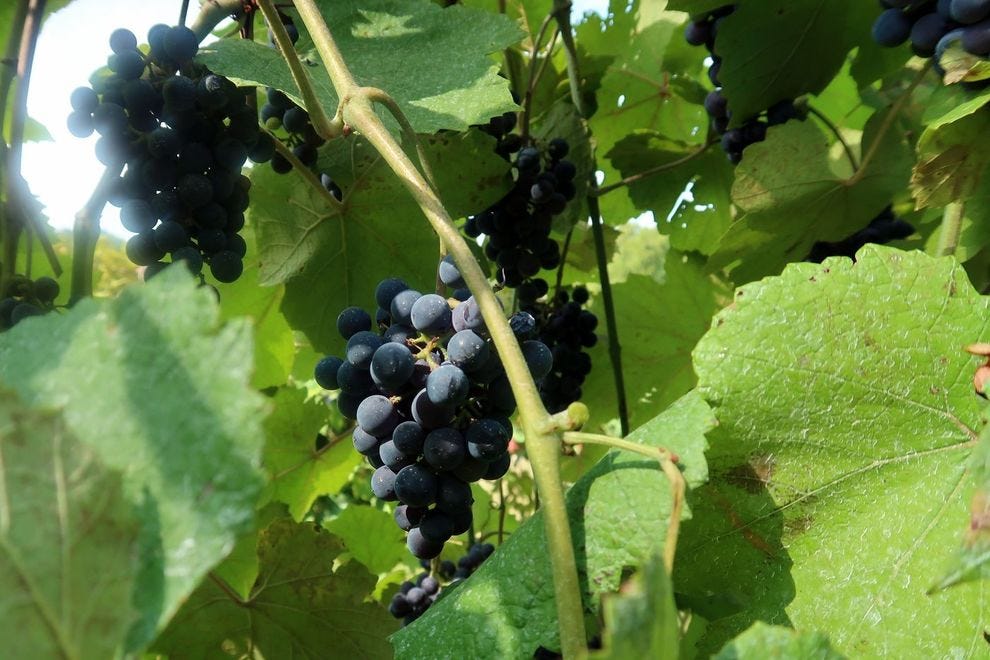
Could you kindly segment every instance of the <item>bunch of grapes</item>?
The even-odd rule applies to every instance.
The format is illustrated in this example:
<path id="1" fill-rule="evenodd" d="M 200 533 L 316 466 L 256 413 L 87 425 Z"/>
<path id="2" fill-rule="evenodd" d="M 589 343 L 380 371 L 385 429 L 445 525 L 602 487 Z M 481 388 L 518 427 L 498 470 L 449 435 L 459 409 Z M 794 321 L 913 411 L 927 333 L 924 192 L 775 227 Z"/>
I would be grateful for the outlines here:
<path id="1" fill-rule="evenodd" d="M 942 55 L 952 46 L 957 44 L 969 54 L 985 58 L 990 57 L 990 0 L 881 0 L 884 10 L 873 23 L 872 38 L 883 47 L 896 47 L 910 40 L 912 51 L 920 57 L 932 57 L 937 68 Z"/>
<path id="2" fill-rule="evenodd" d="M 485 543 L 472 545 L 467 554 L 461 557 L 456 564 L 448 560 L 440 562 L 437 578 L 427 572 L 422 573 L 413 581 L 405 581 L 400 586 L 399 592 L 393 596 L 388 611 L 396 618 L 403 620 L 402 626 L 410 624 L 421 616 L 438 598 L 444 587 L 469 577 L 494 551 L 494 545 Z M 430 570 L 430 563 L 422 560 L 421 565 L 426 570 Z M 444 580 L 448 585 L 443 585 L 440 580 Z"/>
<path id="3" fill-rule="evenodd" d="M 26 317 L 42 315 L 54 309 L 54 302 L 60 291 L 59 283 L 50 277 L 40 277 L 33 281 L 24 275 L 17 275 L 12 278 L 5 288 L 4 296 L 0 301 L 0 331 L 10 329 Z"/>
<path id="4" fill-rule="evenodd" d="M 837 242 L 828 242 L 820 241 L 815 243 L 806 261 L 821 263 L 826 258 L 832 256 L 842 256 L 854 258 L 859 249 L 868 243 L 879 244 L 885 244 L 891 241 L 907 238 L 914 232 L 914 228 L 910 223 L 898 218 L 893 212 L 890 205 L 869 222 L 868 226 Z"/>
<path id="5" fill-rule="evenodd" d="M 353 434 L 354 447 L 376 468 L 371 480 L 372 491 L 379 499 L 401 502 L 395 509 L 396 524 L 408 533 L 407 544 L 412 554 L 423 560 L 438 556 L 448 538 L 468 531 L 472 522 L 470 482 L 503 477 L 509 466 L 508 444 L 512 434 L 510 418 L 517 406 L 505 371 L 486 330 L 477 301 L 468 295 L 463 301 L 413 290 L 403 281 L 394 277 L 379 283 L 374 294 L 378 307 L 374 323 L 369 312 L 354 306 L 341 311 L 336 328 L 347 342 L 345 357 L 327 356 L 316 365 L 315 378 L 323 388 L 340 391 L 336 404 L 343 415 L 358 422 Z M 522 350 L 534 379 L 546 377 L 552 366 L 552 353 L 543 343 L 533 340 L 522 343 Z M 463 280 L 452 260 L 446 258 L 440 265 L 440 278 L 446 285 L 466 293 Z"/>
<path id="6" fill-rule="evenodd" d="M 149 32 L 150 53 L 146 56 L 138 49 L 135 34 L 125 29 L 115 30 L 110 38 L 109 75 L 99 79 L 92 87 L 80 87 L 73 91 L 68 126 L 73 135 L 86 138 L 95 131 L 100 135 L 95 148 L 97 157 L 107 168 L 126 168 L 110 190 L 109 202 L 119 207 L 123 226 L 135 234 L 126 243 L 126 254 L 133 263 L 147 268 L 146 279 L 168 265 L 162 258 L 170 254 L 170 263 L 181 261 L 195 274 L 200 274 L 205 262 L 218 282 L 234 282 L 241 274 L 247 245 L 239 233 L 243 226 L 250 182 L 240 171 L 249 156 L 255 163 L 269 161 L 275 149 L 270 137 L 259 131 L 256 114 L 247 101 L 247 94 L 227 79 L 192 61 L 198 49 L 198 39 L 189 27 L 156 25 Z"/>
<path id="7" fill-rule="evenodd" d="M 546 281 L 535 277 L 541 269 L 552 269 L 559 265 L 561 256 L 557 242 L 550 237 L 553 216 L 563 212 L 576 193 L 573 181 L 576 173 L 575 164 L 565 159 L 569 149 L 568 143 L 559 137 L 548 142 L 545 159 L 538 148 L 531 146 L 519 149 L 514 162 L 515 182 L 512 188 L 505 196 L 481 213 L 469 218 L 465 225 L 465 233 L 472 238 L 486 235 L 485 253 L 496 265 L 496 278 L 499 283 L 512 288 L 519 287 L 527 281 L 542 296 L 549 290 Z M 511 142 L 502 149 L 508 155 L 508 149 L 519 147 L 510 135 L 504 135 L 504 131 L 512 124 L 503 115 L 490 121 L 488 132 L 501 135 L 499 147 Z"/>
<path id="8" fill-rule="evenodd" d="M 712 129 L 721 137 L 721 145 L 729 160 L 734 164 L 740 163 L 745 148 L 765 139 L 768 127 L 782 124 L 792 119 L 804 120 L 804 114 L 795 104 L 793 100 L 783 100 L 775 103 L 766 110 L 764 119 L 759 114 L 745 119 L 740 125 L 730 129 L 731 113 L 719 82 L 719 75 L 722 59 L 716 52 L 716 40 L 719 28 L 723 21 L 735 11 L 735 5 L 726 5 L 694 19 L 685 29 L 685 37 L 688 43 L 695 46 L 705 45 L 711 55 L 712 62 L 708 70 L 708 76 L 715 88 L 705 99 L 704 106 L 711 120 Z"/>
<path id="9" fill-rule="evenodd" d="M 568 405 L 580 399 L 582 394 L 581 386 L 591 370 L 592 362 L 589 354 L 584 350 L 596 345 L 598 338 L 595 333 L 598 323 L 597 316 L 583 307 L 589 300 L 588 290 L 582 286 L 575 286 L 569 295 L 565 290 L 559 290 L 550 302 L 535 302 L 522 305 L 522 310 L 510 319 L 510 324 L 519 339 L 537 338 L 551 350 L 553 361 L 552 369 L 539 384 L 540 393 L 547 410 L 553 413 L 566 409 Z"/>

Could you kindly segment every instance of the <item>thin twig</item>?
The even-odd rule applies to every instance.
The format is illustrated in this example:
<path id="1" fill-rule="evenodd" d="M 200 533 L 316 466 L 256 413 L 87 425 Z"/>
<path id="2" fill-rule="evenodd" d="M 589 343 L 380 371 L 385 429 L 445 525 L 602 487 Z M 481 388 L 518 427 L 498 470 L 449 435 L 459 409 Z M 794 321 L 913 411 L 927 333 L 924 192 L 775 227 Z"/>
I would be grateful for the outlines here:
<path id="1" fill-rule="evenodd" d="M 503 480 L 499 478 L 498 483 L 500 502 L 499 506 L 498 527 L 497 533 L 499 546 L 503 544 L 505 530 L 504 526 L 506 513 L 506 509 L 505 492 Z"/>
<path id="2" fill-rule="evenodd" d="M 560 290 L 562 286 L 562 281 L 567 257 L 572 240 L 574 231 L 574 227 L 572 226 L 566 235 L 563 246 L 561 250 L 560 262 L 557 269 L 554 293 L 554 298 Z"/>
<path id="3" fill-rule="evenodd" d="M 713 139 L 709 139 L 696 150 L 678 159 L 648 169 L 625 178 L 615 183 L 605 186 L 594 188 L 591 194 L 597 198 L 619 188 L 630 185 L 657 174 L 674 169 L 695 159 L 704 154 L 715 142 Z"/>
<path id="4" fill-rule="evenodd" d="M 859 170 L 859 165 L 855 156 L 851 148 L 844 138 L 838 126 L 833 122 L 823 113 L 809 104 L 808 106 L 808 112 L 820 120 L 834 135 L 843 148 L 846 156 L 849 161 L 853 171 Z"/>
<path id="5" fill-rule="evenodd" d="M 415 130 L 394 98 L 381 89 L 372 87 L 361 87 L 358 92 L 370 100 L 384 105 L 399 124 L 405 139 L 414 145 L 422 174 L 439 197 L 439 191 L 424 148 Z"/>
<path id="6" fill-rule="evenodd" d="M 568 77 L 572 101 L 578 114 L 583 118 L 587 118 L 586 108 L 580 91 L 581 83 L 581 77 L 576 47 L 570 22 L 571 0 L 554 0 L 553 14 L 557 21 L 562 41 L 564 45 Z"/>
<path id="7" fill-rule="evenodd" d="M 190 0 L 182 0 L 178 22 L 178 26 L 185 26 L 187 18 L 188 11 Z"/>
<path id="8" fill-rule="evenodd" d="M 577 432 L 564 432 L 563 441 L 568 444 L 596 444 L 639 454 L 657 460 L 670 485 L 672 501 L 671 510 L 664 546 L 664 562 L 668 573 L 672 573 L 679 534 L 679 527 L 685 498 L 686 484 L 683 476 L 676 465 L 677 457 L 666 448 L 640 444 L 608 436 Z"/>
<path id="9" fill-rule="evenodd" d="M 303 179 L 308 184 L 332 207 L 339 210 L 343 207 L 343 202 L 334 197 L 322 184 L 316 176 L 294 153 L 291 148 L 266 129 L 262 128 L 272 139 L 277 152 L 290 162 L 293 168 Z"/>
<path id="10" fill-rule="evenodd" d="M 542 22 L 535 38 L 533 39 L 525 93 L 522 105 L 521 130 L 521 134 L 524 139 L 528 138 L 533 93 L 538 68 L 540 45 L 547 30 L 554 20 L 554 15 L 551 13 L 546 16 Z"/>

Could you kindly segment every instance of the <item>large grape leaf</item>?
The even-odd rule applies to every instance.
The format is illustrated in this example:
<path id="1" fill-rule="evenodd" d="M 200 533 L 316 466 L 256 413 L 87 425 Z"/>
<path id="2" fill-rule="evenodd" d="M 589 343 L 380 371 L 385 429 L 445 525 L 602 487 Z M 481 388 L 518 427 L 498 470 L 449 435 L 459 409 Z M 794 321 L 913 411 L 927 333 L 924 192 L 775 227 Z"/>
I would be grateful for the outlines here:
<path id="1" fill-rule="evenodd" d="M 877 13 L 873 5 L 856 0 L 765 0 L 737 5 L 735 12 L 721 21 L 715 44 L 715 53 L 724 59 L 718 76 L 736 125 L 780 101 L 822 91 L 841 67 L 850 48 L 869 40 L 870 23 Z"/>
<path id="2" fill-rule="evenodd" d="M 6 655 L 13 658 L 84 657 L 112 657 L 121 651 L 128 627 L 139 615 L 129 603 L 137 573 L 135 558 L 139 526 L 133 510 L 122 494 L 120 474 L 105 467 L 91 449 L 77 440 L 59 415 L 28 410 L 12 394 L 0 392 L 0 613 L 0 630 Z"/>
<path id="3" fill-rule="evenodd" d="M 239 533 L 250 529 L 261 485 L 260 472 L 262 397 L 248 387 L 252 368 L 251 332 L 247 321 L 220 324 L 218 307 L 211 291 L 198 287 L 184 269 L 169 269 L 147 284 L 130 286 L 114 301 L 83 300 L 67 313 L 28 319 L 0 336 L 0 381 L 15 390 L 29 404 L 63 408 L 66 423 L 75 436 L 92 447 L 102 462 L 123 472 L 126 495 L 141 510 L 141 572 L 134 594 L 143 619 L 131 638 L 135 649 L 168 620 L 205 573 L 231 549 Z"/>
<path id="4" fill-rule="evenodd" d="M 948 203 L 966 198 L 986 185 L 984 177 L 990 161 L 990 112 L 975 112 L 950 123 L 925 131 L 918 143 L 918 157 L 911 180 L 911 186 L 918 208 L 943 206 Z"/>
<path id="5" fill-rule="evenodd" d="M 887 111 L 883 109 L 871 119 L 865 130 L 863 143 L 868 146 L 881 139 L 874 156 L 858 180 L 854 180 L 848 163 L 841 154 L 838 160 L 830 156 L 828 139 L 812 121 L 791 122 L 770 129 L 766 141 L 746 148 L 743 162 L 736 168 L 736 180 L 732 190 L 733 200 L 745 214 L 730 226 L 712 260 L 712 267 L 733 266 L 732 277 L 735 282 L 744 283 L 769 274 L 777 274 L 787 262 L 804 260 L 816 240 L 837 241 L 867 225 L 907 184 L 911 159 L 901 133 L 895 125 L 880 137 L 879 128 Z"/>
<path id="6" fill-rule="evenodd" d="M 597 93 L 598 109 L 589 121 L 598 154 L 607 154 L 618 142 L 637 129 L 648 129 L 661 132 L 670 139 L 690 144 L 703 143 L 708 119 L 702 106 L 705 90 L 700 81 L 705 77 L 702 52 L 688 45 L 681 36 L 685 15 L 678 12 L 663 12 L 658 19 L 623 36 L 626 44 L 604 75 Z M 620 188 L 601 197 L 602 214 L 608 222 L 620 224 L 641 213 L 625 188 Z M 603 186 L 622 180 L 622 174 L 607 158 L 598 163 L 603 173 Z"/>
<path id="7" fill-rule="evenodd" d="M 296 175 L 282 176 L 265 167 L 254 168 L 250 217 L 257 231 L 262 284 L 287 283 L 281 310 L 294 328 L 305 332 L 315 349 L 325 352 L 341 351 L 344 345 L 334 325 L 337 314 L 346 306 L 373 304 L 374 287 L 380 279 L 401 275 L 413 287 L 433 288 L 439 244 L 422 213 L 400 181 L 367 143 L 354 138 L 332 142 L 320 160 L 320 171 L 328 172 L 344 191 L 343 205 L 331 206 L 325 194 Z M 481 211 L 501 196 L 508 187 L 508 163 L 493 153 L 494 140 L 475 130 L 465 135 L 447 134 L 422 138 L 447 209 L 455 217 Z"/>
<path id="8" fill-rule="evenodd" d="M 276 410 L 265 420 L 266 443 L 264 453 L 264 465 L 270 476 L 263 495 L 263 501 L 277 500 L 286 503 L 292 516 L 296 521 L 301 521 L 319 495 L 337 493 L 348 480 L 353 469 L 359 464 L 362 457 L 353 450 L 348 436 L 317 449 L 314 438 L 328 419 L 328 407 L 320 401 L 306 401 L 306 393 L 303 389 L 283 388 L 276 393 L 273 403 Z"/>
<path id="9" fill-rule="evenodd" d="M 542 512 L 525 521 L 464 584 L 436 602 L 420 619 L 391 636 L 397 657 L 410 659 L 531 657 L 537 647 L 559 648 L 552 579 Z M 586 608 L 596 609 L 599 594 L 616 590 L 625 567 L 637 565 L 663 543 L 671 502 L 668 484 L 656 462 L 640 456 L 615 451 L 606 456 L 567 492 L 567 505 Z M 706 479 L 704 434 L 713 424 L 709 409 L 696 393 L 690 393 L 629 437 L 632 442 L 670 447 L 680 456 L 686 482 L 694 488 Z M 437 648 L 437 639 L 444 639 L 443 648 Z"/>
<path id="10" fill-rule="evenodd" d="M 964 585 L 933 599 L 924 593 L 940 573 L 967 517 L 967 463 L 983 420 L 971 383 L 973 362 L 961 347 L 990 333 L 987 299 L 978 295 L 954 260 L 868 245 L 855 263 L 845 258 L 788 266 L 783 275 L 739 288 L 733 305 L 721 313 L 693 353 L 701 392 L 714 404 L 720 427 L 711 436 L 711 483 L 693 493 L 694 518 L 684 528 L 674 584 L 684 603 L 710 621 L 699 651 L 710 653 L 757 620 L 828 631 L 836 646 L 862 657 L 920 657 L 971 656 L 983 647 L 990 602 L 978 585 Z"/>
<path id="11" fill-rule="evenodd" d="M 630 275 L 626 281 L 613 286 L 625 388 L 631 429 L 647 422 L 694 386 L 695 378 L 690 355 L 696 343 L 708 329 L 713 315 L 717 310 L 714 285 L 699 264 L 678 253 L 669 252 L 665 261 L 666 280 L 663 284 L 643 275 Z M 583 388 L 583 400 L 590 406 L 592 415 L 589 425 L 595 427 L 617 416 L 617 405 L 603 305 L 599 295 L 591 309 L 599 318 L 598 343 L 589 351 L 594 367 Z"/>
<path id="12" fill-rule="evenodd" d="M 488 55 L 518 42 L 524 35 L 511 19 L 475 9 L 456 6 L 444 9 L 427 0 L 320 0 L 317 4 L 331 30 L 345 61 L 359 84 L 384 89 L 396 100 L 416 131 L 430 134 L 442 129 L 465 130 L 469 125 L 486 123 L 490 117 L 515 109 L 506 82 Z M 207 46 L 197 58 L 211 69 L 242 84 L 271 86 L 287 92 L 298 104 L 302 101 L 285 62 L 276 50 L 247 40 L 224 39 Z M 324 108 L 332 115 L 339 102 L 320 59 L 314 52 L 309 55 L 307 71 Z"/>
<path id="13" fill-rule="evenodd" d="M 392 515 L 385 511 L 370 506 L 352 505 L 344 509 L 333 519 L 324 523 L 324 527 L 342 541 L 352 556 L 374 574 L 383 574 L 393 569 L 397 564 L 415 561 L 406 548 L 404 532 L 398 528 Z"/>
<path id="14" fill-rule="evenodd" d="M 926 102 L 922 118 L 927 130 L 933 131 L 943 126 L 954 122 L 978 111 L 990 102 L 990 88 L 975 92 L 971 90 L 966 90 L 957 85 L 940 85 L 934 89 Z"/>
<path id="15" fill-rule="evenodd" d="M 730 193 L 733 180 L 733 168 L 720 149 L 670 140 L 653 131 L 637 131 L 622 139 L 608 152 L 607 157 L 624 178 L 658 167 L 686 161 L 681 164 L 644 178 L 629 185 L 628 194 L 638 209 L 647 209 L 653 212 L 660 232 L 670 236 L 671 247 L 683 251 L 696 251 L 707 254 L 713 251 L 732 220 Z"/>
<path id="16" fill-rule="evenodd" d="M 679 649 L 679 638 L 678 613 L 674 601 L 670 578 L 659 554 L 654 554 L 642 567 L 641 571 L 629 582 L 623 585 L 621 593 L 605 596 L 604 604 L 605 633 L 603 643 L 603 651 L 591 654 L 593 660 L 641 658 L 659 658 L 677 660 Z"/>
<path id="17" fill-rule="evenodd" d="M 714 660 L 841 660 L 845 657 L 833 649 L 826 635 L 816 632 L 799 632 L 783 626 L 771 626 L 762 622 L 758 622 L 729 643 L 714 656 Z"/>
<path id="18" fill-rule="evenodd" d="M 215 576 L 205 579 L 155 642 L 153 650 L 176 658 L 203 659 L 222 657 L 304 658 L 347 657 L 374 659 L 392 657 L 385 637 L 399 624 L 381 606 L 364 601 L 374 588 L 375 580 L 359 562 L 349 562 L 335 569 L 334 561 L 345 549 L 338 539 L 310 524 L 297 524 L 285 518 L 273 521 L 259 536 L 257 549 L 260 571 L 250 595 L 243 599 Z"/>

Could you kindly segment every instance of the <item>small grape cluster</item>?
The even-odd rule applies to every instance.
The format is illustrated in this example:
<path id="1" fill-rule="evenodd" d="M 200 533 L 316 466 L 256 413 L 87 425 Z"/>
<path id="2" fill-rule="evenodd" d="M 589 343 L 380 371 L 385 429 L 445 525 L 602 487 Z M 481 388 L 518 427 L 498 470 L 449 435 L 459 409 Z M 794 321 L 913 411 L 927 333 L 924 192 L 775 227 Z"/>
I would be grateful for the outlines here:
<path id="1" fill-rule="evenodd" d="M 520 339 L 537 338 L 550 349 L 553 359 L 552 369 L 539 384 L 540 393 L 547 410 L 552 413 L 564 410 L 567 406 L 581 398 L 582 392 L 581 388 L 592 367 L 591 356 L 584 350 L 597 344 L 598 338 L 595 333 L 598 323 L 597 315 L 582 307 L 589 301 L 589 292 L 584 286 L 575 286 L 569 294 L 564 290 L 559 290 L 549 303 L 537 302 L 522 305 L 521 310 L 509 320 L 513 330 Z"/>
<path id="2" fill-rule="evenodd" d="M 576 193 L 574 182 L 577 167 L 565 158 L 570 147 L 562 137 L 549 140 L 546 151 L 547 158 L 543 159 L 538 148 L 531 146 L 519 149 L 514 162 L 515 183 L 508 193 L 483 212 L 467 219 L 464 230 L 467 235 L 473 238 L 488 236 L 484 249 L 487 257 L 496 264 L 496 278 L 499 284 L 515 289 L 528 281 L 540 296 L 547 294 L 548 288 L 546 281 L 535 277 L 541 269 L 552 269 L 559 265 L 561 257 L 559 246 L 550 236 L 553 216 L 563 212 Z M 492 133 L 509 127 L 511 123 L 503 116 L 490 121 L 488 132 Z M 512 134 L 501 137 L 499 148 L 511 138 Z M 514 141 L 503 150 L 516 146 Z"/>
<path id="3" fill-rule="evenodd" d="M 720 24 L 735 11 L 735 5 L 725 5 L 695 19 L 687 24 L 684 35 L 688 43 L 695 46 L 704 45 L 711 55 L 712 62 L 708 70 L 709 79 L 716 88 L 705 97 L 704 107 L 711 120 L 712 129 L 721 137 L 721 145 L 729 160 L 735 165 L 742 161 L 744 148 L 765 140 L 768 127 L 782 124 L 792 119 L 804 120 L 804 114 L 793 100 L 781 100 L 767 108 L 765 119 L 758 115 L 748 118 L 737 127 L 729 128 L 732 117 L 727 98 L 723 94 L 719 78 L 722 59 L 715 51 L 716 39 Z"/>
<path id="4" fill-rule="evenodd" d="M 870 222 L 868 226 L 837 242 L 831 242 L 819 241 L 814 244 L 806 261 L 821 263 L 826 258 L 832 256 L 842 256 L 854 258 L 859 249 L 868 243 L 879 244 L 885 244 L 892 241 L 906 238 L 914 232 L 914 227 L 909 223 L 897 217 L 889 205 Z"/>
<path id="5" fill-rule="evenodd" d="M 5 288 L 4 296 L 0 301 L 0 331 L 10 329 L 26 317 L 42 315 L 54 309 L 54 302 L 60 291 L 59 283 L 51 277 L 40 277 L 34 280 L 22 275 L 15 275 Z"/>
<path id="6" fill-rule="evenodd" d="M 510 460 L 507 448 L 513 431 L 509 418 L 517 407 L 509 381 L 484 324 L 478 303 L 468 293 L 453 261 L 447 257 L 440 265 L 439 279 L 459 293 L 450 300 L 434 293 L 421 294 L 396 277 L 384 280 L 376 288 L 375 332 L 369 312 L 355 306 L 343 310 L 337 320 L 337 330 L 347 340 L 345 357 L 326 356 L 315 367 L 315 379 L 324 389 L 341 390 L 336 402 L 341 414 L 358 422 L 353 432 L 353 444 L 375 469 L 371 482 L 373 493 L 382 500 L 401 502 L 395 509 L 396 523 L 408 533 L 407 544 L 412 554 L 421 559 L 436 557 L 450 537 L 467 532 L 472 522 L 470 482 L 498 479 L 508 471 Z M 546 377 L 552 366 L 552 353 L 543 343 L 533 340 L 522 343 L 523 354 L 535 379 Z"/>
<path id="7" fill-rule="evenodd" d="M 918 56 L 932 58 L 937 69 L 942 55 L 953 45 L 958 45 L 970 55 L 986 58 L 990 55 L 990 0 L 884 0 L 880 2 L 884 10 L 876 19 L 872 28 L 872 36 L 875 42 L 884 47 L 896 47 L 910 41 L 912 50 Z"/>
<path id="8" fill-rule="evenodd" d="M 394 595 L 388 608 L 393 617 L 403 620 L 402 625 L 408 625 L 420 617 L 439 597 L 444 587 L 467 578 L 477 570 L 480 566 L 495 550 L 493 545 L 486 543 L 472 545 L 467 554 L 461 557 L 456 564 L 448 559 L 441 562 L 437 573 L 440 579 L 427 572 L 422 573 L 413 581 L 405 581 L 400 586 L 399 592 Z M 420 565 L 427 570 L 431 569 L 429 561 L 423 560 Z M 446 581 L 446 585 L 441 584 L 441 580 Z"/>
<path id="9" fill-rule="evenodd" d="M 205 262 L 218 282 L 234 282 L 241 274 L 247 245 L 239 233 L 243 226 L 250 182 L 240 171 L 249 156 L 255 163 L 270 160 L 275 148 L 269 136 L 260 132 L 255 112 L 247 102 L 247 94 L 227 79 L 192 61 L 198 49 L 198 39 L 190 28 L 158 24 L 149 31 L 150 54 L 146 56 L 138 49 L 135 34 L 123 28 L 113 32 L 109 40 L 113 53 L 107 63 L 112 74 L 99 79 L 92 87 L 80 87 L 73 91 L 68 126 L 73 135 L 86 138 L 95 131 L 101 136 L 94 146 L 98 160 L 109 168 L 127 167 L 112 186 L 107 199 L 119 208 L 123 226 L 135 234 L 126 242 L 126 254 L 133 263 L 146 267 L 146 279 L 170 264 L 161 260 L 168 254 L 172 263 L 181 261 L 195 274 L 200 274 Z"/>

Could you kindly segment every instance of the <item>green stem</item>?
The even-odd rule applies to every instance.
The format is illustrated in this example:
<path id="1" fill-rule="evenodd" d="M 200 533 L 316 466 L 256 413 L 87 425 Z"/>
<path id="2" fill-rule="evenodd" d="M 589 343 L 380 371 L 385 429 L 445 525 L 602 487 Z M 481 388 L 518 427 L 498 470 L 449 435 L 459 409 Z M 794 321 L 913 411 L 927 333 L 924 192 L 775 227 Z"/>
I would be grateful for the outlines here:
<path id="1" fill-rule="evenodd" d="M 16 5 L 0 73 L 0 139 L 0 190 L 6 190 L 7 178 L 8 147 L 3 129 L 6 125 L 6 113 L 10 91 L 17 74 L 18 64 L 18 54 L 29 5 L 29 0 L 22 0 Z M 0 203 L 0 296 L 6 288 L 6 284 L 16 272 L 17 234 L 11 222 L 7 204 Z"/>
<path id="2" fill-rule="evenodd" d="M 421 170 L 425 178 L 435 192 L 439 195 L 435 179 L 424 148 L 415 130 L 395 100 L 388 94 L 381 89 L 370 87 L 362 87 L 358 92 L 370 100 L 379 103 L 386 107 L 399 124 L 405 139 L 415 147 Z"/>
<path id="3" fill-rule="evenodd" d="M 617 438 L 595 434 L 568 431 L 563 434 L 563 442 L 570 445 L 587 444 L 597 444 L 620 450 L 632 452 L 657 460 L 670 485 L 672 498 L 670 517 L 668 522 L 666 539 L 664 545 L 664 560 L 668 573 L 672 572 L 678 539 L 680 522 L 685 498 L 686 484 L 682 474 L 676 464 L 678 457 L 666 448 L 640 444 Z"/>
<path id="4" fill-rule="evenodd" d="M 616 392 L 618 413 L 622 435 L 628 434 L 629 430 L 628 410 L 621 359 L 621 348 L 608 269 L 608 262 L 600 211 L 595 173 L 599 169 L 594 161 L 589 177 L 590 185 L 587 201 L 591 220 L 599 278 L 601 286 L 608 332 L 609 352 Z M 580 116 L 587 119 L 579 88 L 580 76 L 578 59 L 570 22 L 570 10 L 571 4 L 569 0 L 554 0 L 554 12 L 565 49 L 572 101 Z"/>
<path id="5" fill-rule="evenodd" d="M 201 42 L 212 32 L 221 21 L 230 16 L 239 17 L 244 13 L 245 0 L 204 0 L 201 4 L 199 12 L 190 27 Z"/>
<path id="6" fill-rule="evenodd" d="M 936 256 L 950 256 L 955 254 L 961 234 L 965 207 L 963 202 L 951 202 L 944 209 L 936 252 Z"/>
<path id="7" fill-rule="evenodd" d="M 908 87 L 891 107 L 884 118 L 869 148 L 865 154 L 859 166 L 851 177 L 845 182 L 848 187 L 860 182 L 865 176 L 867 168 L 878 152 L 879 148 L 887 133 L 893 125 L 894 120 L 904 107 L 914 91 L 927 74 L 931 66 L 930 61 L 921 68 L 918 74 Z"/>
<path id="8" fill-rule="evenodd" d="M 182 0 L 178 22 L 178 26 L 184 26 L 186 22 L 190 0 Z"/>
<path id="9" fill-rule="evenodd" d="M 813 115 L 821 121 L 834 135 L 843 148 L 846 156 L 849 161 L 853 171 L 858 170 L 860 166 L 850 146 L 845 140 L 839 127 L 830 119 L 826 115 L 809 104 L 807 107 L 809 113 Z"/>
<path id="10" fill-rule="evenodd" d="M 545 523 L 554 581 L 560 638 L 565 658 L 577 657 L 583 652 L 586 640 L 580 587 L 559 468 L 560 447 L 559 434 L 553 431 L 550 417 L 543 406 L 535 383 L 527 367 L 520 348 L 484 273 L 435 192 L 379 118 L 370 99 L 363 96 L 343 58 L 314 0 L 297 0 L 296 8 L 310 33 L 341 101 L 343 119 L 373 145 L 406 187 L 451 255 L 474 296 L 500 356 L 515 396 L 538 489 L 545 506 Z"/>
<path id="11" fill-rule="evenodd" d="M 521 118 L 521 134 L 524 139 L 528 137 L 533 94 L 536 83 L 536 78 L 539 60 L 538 53 L 539 55 L 540 45 L 546 32 L 553 20 L 553 13 L 546 16 L 541 25 L 536 36 L 533 40 L 529 70 L 527 78 L 526 90 L 522 105 Z"/>
<path id="12" fill-rule="evenodd" d="M 106 169 L 85 206 L 76 214 L 73 231 L 73 251 L 71 285 L 69 304 L 72 305 L 87 297 L 93 296 L 93 269 L 96 245 L 100 235 L 100 219 L 110 191 L 120 174 L 122 166 Z"/>
<path id="13" fill-rule="evenodd" d="M 290 148 L 267 129 L 262 129 L 269 133 L 269 135 L 273 141 L 276 151 L 284 157 L 292 166 L 294 171 L 302 177 L 304 181 L 318 193 L 331 208 L 339 209 L 343 206 L 343 201 L 338 201 L 322 184 L 316 176 L 294 153 Z"/>
<path id="14" fill-rule="evenodd" d="M 332 123 L 328 117 L 319 101 L 314 88 L 284 26 L 279 18 L 277 11 L 274 6 L 272 0 L 258 0 L 258 5 L 262 12 L 275 39 L 276 44 L 284 59 L 288 65 L 292 76 L 303 98 L 305 107 L 311 122 L 318 135 L 327 140 L 340 136 L 342 132 L 342 126 L 338 123 Z"/>
<path id="15" fill-rule="evenodd" d="M 571 227 L 566 234 L 563 246 L 561 249 L 560 264 L 558 265 L 555 282 L 554 297 L 558 294 L 562 286 L 563 275 L 570 247 L 573 237 L 574 227 Z"/>

